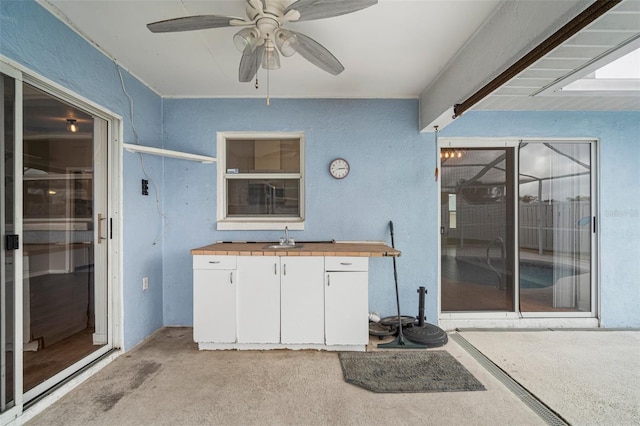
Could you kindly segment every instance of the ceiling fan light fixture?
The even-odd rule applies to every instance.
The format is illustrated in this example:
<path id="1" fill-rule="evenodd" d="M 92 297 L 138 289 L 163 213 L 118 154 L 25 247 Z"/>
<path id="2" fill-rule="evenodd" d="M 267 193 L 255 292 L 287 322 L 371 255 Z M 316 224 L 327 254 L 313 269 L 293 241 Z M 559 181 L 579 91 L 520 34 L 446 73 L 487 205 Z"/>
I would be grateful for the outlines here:
<path id="1" fill-rule="evenodd" d="M 243 28 L 233 36 L 233 40 L 236 47 L 241 53 L 244 53 L 246 48 L 250 46 L 250 51 L 253 52 L 257 46 L 259 42 L 260 38 L 258 32 L 255 28 Z"/>
<path id="2" fill-rule="evenodd" d="M 275 42 L 280 52 L 283 56 L 287 57 L 291 56 L 296 53 L 297 49 L 298 41 L 296 35 L 286 30 L 280 29 L 275 33 Z"/>
<path id="3" fill-rule="evenodd" d="M 273 44 L 268 40 L 266 44 L 266 48 L 264 54 L 262 62 L 262 68 L 269 70 L 275 70 L 280 68 L 280 60 L 279 55 Z"/>

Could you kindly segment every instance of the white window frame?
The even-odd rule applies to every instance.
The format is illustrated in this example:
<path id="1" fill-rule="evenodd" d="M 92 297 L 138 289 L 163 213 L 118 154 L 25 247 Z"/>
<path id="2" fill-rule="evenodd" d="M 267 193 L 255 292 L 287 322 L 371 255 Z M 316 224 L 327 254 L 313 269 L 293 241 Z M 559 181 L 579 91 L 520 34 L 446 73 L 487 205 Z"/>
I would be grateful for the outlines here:
<path id="1" fill-rule="evenodd" d="M 218 166 L 217 173 L 217 230 L 281 230 L 286 226 L 291 230 L 304 230 L 305 215 L 305 132 L 217 132 L 217 162 Z M 258 178 L 289 179 L 298 177 L 300 185 L 300 192 L 299 197 L 300 217 L 226 217 L 227 198 L 226 183 L 230 175 L 237 178 L 238 174 L 228 175 L 226 164 L 226 139 L 276 140 L 281 139 L 300 139 L 300 170 L 299 174 L 284 173 L 252 174 L 251 177 Z"/>

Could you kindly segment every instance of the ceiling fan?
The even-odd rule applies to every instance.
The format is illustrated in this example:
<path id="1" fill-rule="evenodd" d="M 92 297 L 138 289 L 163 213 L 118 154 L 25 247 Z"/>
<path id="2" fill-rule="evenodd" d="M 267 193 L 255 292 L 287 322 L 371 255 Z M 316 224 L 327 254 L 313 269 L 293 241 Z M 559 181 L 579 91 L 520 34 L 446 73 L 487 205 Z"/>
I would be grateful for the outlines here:
<path id="1" fill-rule="evenodd" d="M 304 34 L 283 28 L 287 22 L 307 21 L 338 16 L 354 12 L 376 4 L 378 0 L 298 0 L 291 3 L 291 0 L 246 0 L 247 19 L 215 15 L 203 15 L 182 17 L 155 22 L 147 25 L 148 29 L 154 33 L 177 32 L 216 28 L 241 26 L 245 27 L 234 35 L 233 40 L 236 47 L 242 54 L 239 69 L 239 82 L 250 82 L 256 74 L 260 65 L 267 70 L 280 69 L 280 60 L 278 52 L 286 57 L 298 53 L 310 62 L 325 71 L 334 75 L 339 74 L 345 69 L 338 59 L 319 43 Z"/>

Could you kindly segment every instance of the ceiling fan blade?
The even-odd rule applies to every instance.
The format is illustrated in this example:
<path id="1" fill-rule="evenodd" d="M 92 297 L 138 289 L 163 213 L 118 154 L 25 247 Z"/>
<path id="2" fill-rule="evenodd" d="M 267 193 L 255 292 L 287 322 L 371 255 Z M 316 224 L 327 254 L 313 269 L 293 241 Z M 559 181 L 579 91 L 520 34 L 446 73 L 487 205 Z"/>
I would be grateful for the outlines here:
<path id="1" fill-rule="evenodd" d="M 266 4 L 265 0 L 246 0 L 246 3 L 253 7 L 257 10 L 261 12 L 262 11 L 266 8 Z"/>
<path id="2" fill-rule="evenodd" d="M 344 69 L 344 67 L 336 57 L 320 44 L 304 34 L 288 30 L 296 36 L 297 42 L 293 46 L 297 53 L 298 53 L 310 62 L 325 71 L 331 74 L 336 75 L 340 74 Z"/>
<path id="3" fill-rule="evenodd" d="M 213 15 L 200 15 L 196 16 L 192 16 L 170 19 L 147 24 L 147 28 L 154 33 L 177 32 L 226 27 L 232 26 L 231 21 L 242 21 L 242 19 L 233 17 Z"/>
<path id="4" fill-rule="evenodd" d="M 296 10 L 300 15 L 298 21 L 305 21 L 333 17 L 355 12 L 373 5 L 377 4 L 377 0 L 297 0 L 286 8 L 283 13 L 285 15 L 292 10 Z"/>
<path id="5" fill-rule="evenodd" d="M 239 82 L 247 82 L 251 81 L 256 74 L 259 67 L 262 63 L 263 56 L 265 51 L 265 45 L 257 46 L 252 53 L 250 45 L 246 47 L 241 59 L 239 69 Z"/>

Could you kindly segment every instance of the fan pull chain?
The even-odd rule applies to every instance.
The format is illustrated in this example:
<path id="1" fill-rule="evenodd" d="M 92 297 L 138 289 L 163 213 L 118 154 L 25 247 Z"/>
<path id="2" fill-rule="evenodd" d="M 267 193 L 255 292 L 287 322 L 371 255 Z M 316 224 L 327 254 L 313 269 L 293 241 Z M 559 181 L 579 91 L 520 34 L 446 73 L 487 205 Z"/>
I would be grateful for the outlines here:
<path id="1" fill-rule="evenodd" d="M 269 106 L 270 106 L 270 97 L 269 90 L 270 82 L 269 78 L 270 72 L 268 68 L 267 69 L 267 92 L 266 105 Z"/>
<path id="2" fill-rule="evenodd" d="M 257 72 L 259 68 L 258 66 L 257 55 L 256 58 L 256 78 L 255 85 L 256 91 L 259 87 L 258 76 L 258 72 Z"/>

